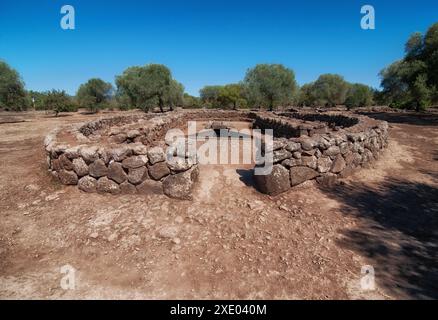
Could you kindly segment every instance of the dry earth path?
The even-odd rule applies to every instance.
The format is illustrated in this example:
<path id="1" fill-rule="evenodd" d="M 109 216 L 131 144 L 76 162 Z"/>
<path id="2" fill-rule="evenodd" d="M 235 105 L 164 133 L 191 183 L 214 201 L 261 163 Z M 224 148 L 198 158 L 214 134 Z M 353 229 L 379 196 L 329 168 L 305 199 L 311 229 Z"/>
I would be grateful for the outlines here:
<path id="1" fill-rule="evenodd" d="M 56 118 L 28 112 L 14 117 L 22 122 L 11 123 L 12 114 L 0 114 L 0 298 L 81 299 L 85 298 L 170 299 L 367 299 L 438 298 L 438 221 L 438 120 L 433 117 L 421 118 L 415 115 L 372 114 L 373 117 L 384 117 L 391 124 L 389 148 L 373 168 L 365 169 L 334 189 L 322 189 L 312 185 L 306 185 L 274 198 L 258 193 L 252 186 L 250 166 L 202 166 L 200 179 L 193 201 L 176 201 L 163 196 L 114 196 L 82 193 L 76 188 L 63 187 L 53 182 L 45 169 L 45 157 L 42 144 L 45 135 L 57 125 L 82 121 L 94 117 L 77 114 Z M 376 277 L 376 291 L 360 291 L 361 267 L 365 265 L 373 265 Z M 68 264 L 76 269 L 76 290 L 64 290 L 60 287 L 61 267 Z"/>

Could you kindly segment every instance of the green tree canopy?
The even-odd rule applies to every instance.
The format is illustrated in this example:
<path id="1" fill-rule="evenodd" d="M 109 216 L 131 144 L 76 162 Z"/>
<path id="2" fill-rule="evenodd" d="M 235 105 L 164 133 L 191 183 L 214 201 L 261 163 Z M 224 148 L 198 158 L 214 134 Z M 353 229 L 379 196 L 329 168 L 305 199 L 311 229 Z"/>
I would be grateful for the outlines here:
<path id="1" fill-rule="evenodd" d="M 414 108 L 418 111 L 425 109 L 429 103 L 438 103 L 438 23 L 434 23 L 428 30 L 425 36 L 418 32 L 411 35 L 405 46 L 405 57 L 401 60 L 395 62 L 380 72 L 382 90 L 382 94 L 391 106 L 406 108 Z"/>
<path id="2" fill-rule="evenodd" d="M 311 93 L 314 100 L 314 104 L 320 106 L 324 106 L 335 107 L 333 106 L 344 104 L 349 86 L 342 76 L 334 74 L 323 74 L 316 80 L 312 86 Z"/>
<path id="3" fill-rule="evenodd" d="M 312 94 L 312 91 L 314 83 L 307 83 L 309 84 L 305 84 L 299 88 L 298 97 L 298 103 L 297 101 L 298 106 L 302 107 L 307 106 L 314 106 L 315 100 Z"/>
<path id="4" fill-rule="evenodd" d="M 153 107 L 158 106 L 163 113 L 165 105 L 168 104 L 171 109 L 177 105 L 182 105 L 183 87 L 172 78 L 171 72 L 166 66 L 158 64 L 151 64 L 141 67 L 137 66 L 126 69 L 122 75 L 115 77 L 119 95 L 126 95 L 134 106 L 146 111 Z"/>
<path id="5" fill-rule="evenodd" d="M 200 98 L 193 96 L 187 93 L 184 93 L 183 100 L 183 104 L 184 108 L 190 109 L 191 108 L 199 108 L 201 107 L 201 103 Z"/>
<path id="6" fill-rule="evenodd" d="M 76 109 L 75 105 L 71 97 L 67 95 L 65 91 L 57 90 L 53 90 L 43 93 L 42 98 L 42 102 L 45 110 L 50 110 L 54 111 L 56 116 L 61 112 L 75 111 Z"/>
<path id="7" fill-rule="evenodd" d="M 220 92 L 222 88 L 222 86 L 216 85 L 207 85 L 209 86 L 204 86 L 200 91 L 200 98 L 202 102 L 203 103 L 208 107 L 218 107 L 220 106 L 219 99 Z"/>
<path id="8" fill-rule="evenodd" d="M 361 107 L 369 106 L 373 104 L 373 99 L 374 93 L 372 88 L 368 86 L 363 84 L 356 83 L 349 86 L 349 87 L 345 104 L 348 108 Z"/>
<path id="9" fill-rule="evenodd" d="M 24 88 L 24 84 L 19 75 L 17 71 L 10 67 L 9 65 L 2 61 L 0 61 L 0 107 L 6 108 L 12 110 L 19 111 L 27 109 L 28 103 L 26 96 L 26 92 Z"/>
<path id="10" fill-rule="evenodd" d="M 291 103 L 298 85 L 295 80 L 295 76 L 293 71 L 279 64 L 260 64 L 255 67 L 247 71 L 244 81 L 244 83 L 250 104 L 254 106 L 263 106 L 267 107 L 272 111 L 276 107 L 283 104 L 287 104 Z"/>
<path id="11" fill-rule="evenodd" d="M 180 83 L 173 79 L 172 79 L 170 83 L 169 91 L 165 92 L 163 100 L 164 100 L 165 105 L 169 106 L 170 110 L 172 110 L 176 107 L 178 107 L 183 106 L 184 102 L 184 86 Z"/>
<path id="12" fill-rule="evenodd" d="M 111 98 L 113 92 L 113 88 L 111 84 L 97 78 L 89 79 L 85 84 L 82 84 L 79 88 L 77 94 L 77 99 L 80 105 L 87 108 L 92 111 L 96 111 L 107 103 Z"/>
<path id="13" fill-rule="evenodd" d="M 218 99 L 221 104 L 224 108 L 228 108 L 228 106 L 231 106 L 235 111 L 238 107 L 242 107 L 242 105 L 246 103 L 243 102 L 244 98 L 244 89 L 242 85 L 240 84 L 229 84 L 220 88 Z"/>

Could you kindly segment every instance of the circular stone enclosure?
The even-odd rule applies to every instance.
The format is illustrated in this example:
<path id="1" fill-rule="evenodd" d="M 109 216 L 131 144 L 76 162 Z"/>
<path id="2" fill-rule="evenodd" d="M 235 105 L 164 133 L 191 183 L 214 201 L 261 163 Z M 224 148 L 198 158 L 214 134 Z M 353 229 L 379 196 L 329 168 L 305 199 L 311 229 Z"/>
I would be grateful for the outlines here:
<path id="1" fill-rule="evenodd" d="M 186 127 L 188 121 L 249 121 L 254 129 L 273 129 L 273 148 L 263 151 L 272 153 L 272 171 L 265 175 L 254 175 L 254 181 L 258 190 L 264 194 L 277 195 L 309 180 L 314 180 L 325 185 L 333 185 L 339 177 L 343 178 L 362 167 L 377 159 L 381 150 L 387 146 L 388 132 L 388 123 L 359 115 L 331 112 L 324 113 L 231 111 L 217 110 L 181 110 L 163 114 L 138 114 L 105 118 L 53 130 L 46 138 L 44 142 L 47 155 L 47 164 L 52 175 L 64 185 L 77 185 L 81 191 L 115 194 L 165 194 L 169 197 L 188 200 L 192 199 L 192 191 L 200 173 L 196 155 L 188 153 L 169 162 L 164 152 L 166 146 L 164 138 L 169 129 Z"/>

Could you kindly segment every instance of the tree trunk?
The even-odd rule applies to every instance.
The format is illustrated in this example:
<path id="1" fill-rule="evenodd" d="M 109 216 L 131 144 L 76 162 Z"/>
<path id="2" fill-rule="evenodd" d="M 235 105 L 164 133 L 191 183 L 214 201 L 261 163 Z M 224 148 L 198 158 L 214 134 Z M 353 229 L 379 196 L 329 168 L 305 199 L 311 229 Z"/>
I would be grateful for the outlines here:
<path id="1" fill-rule="evenodd" d="M 164 113 L 163 104 L 162 98 L 160 96 L 159 99 L 159 107 L 161 112 Z"/>
<path id="2" fill-rule="evenodd" d="M 273 99 L 271 98 L 270 100 L 269 111 L 272 112 L 273 110 Z"/>

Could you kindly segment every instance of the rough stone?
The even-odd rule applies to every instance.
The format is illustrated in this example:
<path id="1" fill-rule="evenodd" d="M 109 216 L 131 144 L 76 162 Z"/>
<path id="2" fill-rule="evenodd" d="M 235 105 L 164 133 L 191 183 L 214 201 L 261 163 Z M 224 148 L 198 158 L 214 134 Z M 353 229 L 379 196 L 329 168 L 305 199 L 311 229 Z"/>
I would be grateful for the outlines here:
<path id="1" fill-rule="evenodd" d="M 103 147 L 100 147 L 98 151 L 99 157 L 99 158 L 103 160 L 106 165 L 110 162 L 112 155 L 111 157 L 111 153 L 107 148 Z"/>
<path id="2" fill-rule="evenodd" d="M 153 165 L 159 162 L 161 162 L 165 161 L 165 155 L 163 149 L 159 147 L 154 147 L 150 149 L 147 154 L 150 162 Z"/>
<path id="3" fill-rule="evenodd" d="M 270 174 L 264 175 L 255 175 L 254 179 L 258 189 L 262 192 L 266 194 L 272 195 L 276 195 L 286 191 L 290 189 L 290 183 L 289 172 L 286 168 L 281 165 L 274 165 Z"/>
<path id="4" fill-rule="evenodd" d="M 294 152 L 293 155 L 294 158 L 297 159 L 301 159 L 302 155 L 301 152 Z"/>
<path id="5" fill-rule="evenodd" d="M 109 136 L 117 135 L 121 133 L 122 133 L 122 129 L 118 127 L 114 127 L 110 129 L 108 133 Z"/>
<path id="6" fill-rule="evenodd" d="M 353 160 L 352 162 L 354 166 L 359 166 L 362 162 L 362 156 L 358 153 L 354 153 L 352 154 Z"/>
<path id="7" fill-rule="evenodd" d="M 174 175 L 170 175 L 164 179 L 162 184 L 164 193 L 168 196 L 172 198 L 187 200 L 192 200 L 192 190 L 194 183 L 198 178 L 199 173 L 198 170 L 198 166 L 191 169 Z"/>
<path id="8" fill-rule="evenodd" d="M 340 173 L 346 167 L 346 163 L 342 155 L 340 153 L 336 158 L 333 163 L 330 171 L 334 173 Z"/>
<path id="9" fill-rule="evenodd" d="M 51 167 L 54 171 L 58 171 L 62 170 L 62 167 L 59 159 L 52 159 L 51 162 Z"/>
<path id="10" fill-rule="evenodd" d="M 85 162 L 88 164 L 93 162 L 99 158 L 98 151 L 98 147 L 96 146 L 84 146 L 79 149 L 80 156 L 85 160 Z"/>
<path id="11" fill-rule="evenodd" d="M 337 156 L 340 152 L 340 148 L 337 146 L 332 146 L 330 147 L 326 150 L 323 152 L 323 155 L 331 157 L 333 156 Z"/>
<path id="12" fill-rule="evenodd" d="M 302 156 L 311 156 L 315 155 L 315 154 L 318 149 L 312 149 L 310 150 L 309 150 L 305 151 L 307 150 L 302 151 Z"/>
<path id="13" fill-rule="evenodd" d="M 139 184 L 144 180 L 148 178 L 148 175 L 147 168 L 143 166 L 143 167 L 136 168 L 132 169 L 129 169 L 128 180 L 131 183 L 135 185 Z"/>
<path id="14" fill-rule="evenodd" d="M 131 144 L 130 147 L 132 151 L 135 155 L 146 155 L 147 153 L 147 147 L 141 143 L 133 143 L 135 144 Z"/>
<path id="15" fill-rule="evenodd" d="M 347 165 L 353 164 L 353 162 L 354 158 L 353 153 L 352 151 L 348 151 L 344 156 L 344 158 L 346 162 Z"/>
<path id="16" fill-rule="evenodd" d="M 148 195 L 158 195 L 163 193 L 163 190 L 162 183 L 152 180 L 149 179 L 145 180 L 140 184 L 136 186 L 136 188 L 139 194 Z"/>
<path id="17" fill-rule="evenodd" d="M 317 167 L 317 158 L 314 156 L 304 156 L 300 159 L 302 160 L 302 165 L 314 169 L 318 168 Z"/>
<path id="18" fill-rule="evenodd" d="M 132 154 L 132 151 L 128 146 L 124 145 L 111 149 L 110 152 L 111 158 L 118 162 L 120 162 Z"/>
<path id="19" fill-rule="evenodd" d="M 98 178 L 104 176 L 106 176 L 108 172 L 108 169 L 105 164 L 103 160 L 99 159 L 90 164 L 89 167 L 89 174 L 93 177 Z"/>
<path id="20" fill-rule="evenodd" d="M 280 140 L 274 139 L 276 140 L 272 140 L 272 144 L 268 145 L 264 142 L 262 142 L 261 147 L 261 148 L 264 152 L 265 153 L 271 153 L 276 150 L 278 150 L 285 147 L 287 142 L 283 139 L 284 140 Z"/>
<path id="21" fill-rule="evenodd" d="M 318 172 L 323 173 L 328 172 L 331 168 L 332 164 L 332 160 L 328 157 L 320 157 L 317 162 L 317 166 Z"/>
<path id="22" fill-rule="evenodd" d="M 123 167 L 127 169 L 132 169 L 140 167 L 146 165 L 148 161 L 148 158 L 144 155 L 135 155 L 137 156 L 132 156 L 125 159 L 122 163 Z"/>
<path id="23" fill-rule="evenodd" d="M 291 185 L 294 186 L 298 185 L 308 180 L 309 180 L 313 179 L 319 175 L 319 173 L 313 169 L 312 169 L 308 167 L 301 166 L 299 167 L 294 167 L 290 169 L 290 173 Z"/>
<path id="24" fill-rule="evenodd" d="M 186 159 L 181 157 L 175 157 L 166 162 L 168 166 L 173 172 L 180 172 L 185 171 L 189 169 L 194 165 L 193 161 L 189 158 Z"/>
<path id="25" fill-rule="evenodd" d="M 292 154 L 286 150 L 284 149 L 279 149 L 281 150 L 274 151 L 273 154 L 273 162 L 276 163 L 277 163 L 285 159 L 287 159 L 292 157 Z"/>
<path id="26" fill-rule="evenodd" d="M 322 149 L 320 150 L 325 150 L 329 148 L 331 146 L 330 142 L 325 139 L 322 136 L 318 141 L 318 148 Z"/>
<path id="27" fill-rule="evenodd" d="M 321 151 L 318 149 L 317 148 L 314 155 L 316 158 L 320 158 L 322 155 Z"/>
<path id="28" fill-rule="evenodd" d="M 121 133 L 119 134 L 110 136 L 108 139 L 109 142 L 112 143 L 116 144 L 120 144 L 124 143 L 127 139 L 127 135 L 125 133 Z"/>
<path id="29" fill-rule="evenodd" d="M 300 150 L 301 148 L 301 147 L 300 143 L 290 141 L 287 143 L 286 150 L 288 150 L 290 152 L 295 152 Z"/>
<path id="30" fill-rule="evenodd" d="M 120 193 L 120 189 L 119 185 L 115 182 L 111 180 L 106 177 L 101 177 L 97 182 L 97 191 L 100 193 L 105 193 L 118 194 Z"/>
<path id="31" fill-rule="evenodd" d="M 170 170 L 165 162 L 159 162 L 155 164 L 148 166 L 148 170 L 150 177 L 151 177 L 156 180 L 159 180 L 164 177 L 170 174 Z"/>
<path id="32" fill-rule="evenodd" d="M 75 172 L 71 171 L 64 170 L 60 170 L 58 173 L 58 177 L 61 183 L 65 185 L 76 185 L 78 182 L 78 178 Z"/>
<path id="33" fill-rule="evenodd" d="M 288 168 L 300 165 L 302 164 L 302 160 L 300 159 L 286 159 L 281 163 L 284 167 Z"/>
<path id="34" fill-rule="evenodd" d="M 79 153 L 80 146 L 74 146 L 65 150 L 64 154 L 67 155 L 65 156 L 71 160 L 72 160 L 76 158 L 80 157 L 80 151 Z"/>
<path id="35" fill-rule="evenodd" d="M 347 142 L 344 142 L 340 143 L 339 148 L 342 155 L 343 153 L 343 155 L 347 153 L 349 150 L 348 144 Z"/>
<path id="36" fill-rule="evenodd" d="M 121 193 L 126 194 L 136 194 L 137 192 L 137 190 L 135 186 L 127 181 L 126 181 L 122 183 L 121 182 L 120 187 Z"/>
<path id="37" fill-rule="evenodd" d="M 303 150 L 308 151 L 312 149 L 317 146 L 317 142 L 314 140 L 309 138 L 305 138 L 301 140 L 301 146 Z"/>
<path id="38" fill-rule="evenodd" d="M 89 176 L 85 176 L 78 180 L 78 188 L 83 191 L 85 192 L 92 193 L 97 191 L 97 180 L 94 178 Z"/>
<path id="39" fill-rule="evenodd" d="M 99 235 L 98 232 L 94 232 L 90 234 L 89 237 L 93 239 L 97 239 Z"/>
<path id="40" fill-rule="evenodd" d="M 179 232 L 179 228 L 176 226 L 164 226 L 166 227 L 162 227 L 158 232 L 158 236 L 162 238 L 172 239 L 176 237 L 177 236 Z"/>
<path id="41" fill-rule="evenodd" d="M 139 130 L 133 129 L 134 130 L 130 130 L 127 132 L 127 136 L 129 139 L 133 139 L 137 137 L 141 134 Z"/>
<path id="42" fill-rule="evenodd" d="M 127 180 L 127 175 L 123 169 L 122 164 L 121 164 L 118 162 L 111 162 L 109 166 L 107 175 L 109 179 L 113 180 L 119 184 Z"/>
<path id="43" fill-rule="evenodd" d="M 363 144 L 362 144 L 359 142 L 355 142 L 353 146 L 353 151 L 358 153 L 361 154 L 365 151 L 364 150 Z"/>
<path id="44" fill-rule="evenodd" d="M 87 165 L 83 159 L 83 158 L 80 157 L 78 158 L 73 159 L 72 166 L 73 164 L 73 169 L 79 177 L 85 176 L 88 175 L 89 171 L 88 165 Z"/>

